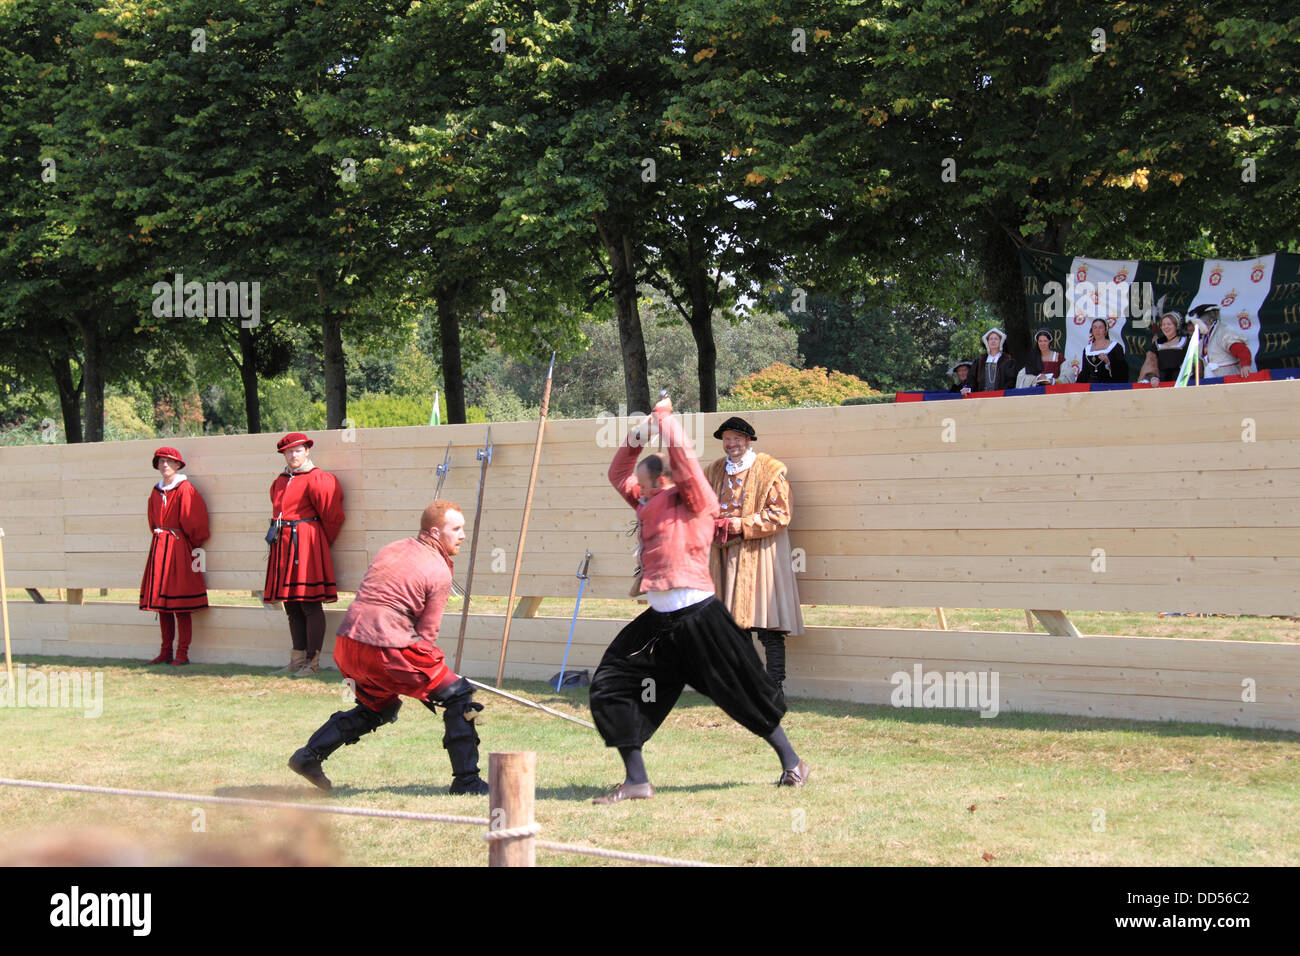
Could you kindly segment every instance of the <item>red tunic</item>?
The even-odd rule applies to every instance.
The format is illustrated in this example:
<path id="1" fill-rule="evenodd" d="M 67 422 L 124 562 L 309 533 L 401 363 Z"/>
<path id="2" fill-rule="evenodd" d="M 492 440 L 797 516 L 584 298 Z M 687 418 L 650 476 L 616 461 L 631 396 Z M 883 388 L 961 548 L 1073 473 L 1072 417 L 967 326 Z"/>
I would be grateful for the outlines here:
<path id="1" fill-rule="evenodd" d="M 338 632 L 364 644 L 383 647 L 407 647 L 421 640 L 436 644 L 443 612 L 451 591 L 453 562 L 443 552 L 430 534 L 422 532 L 416 537 L 400 539 L 381 548 L 365 574 Z"/>
<path id="2" fill-rule="evenodd" d="M 442 616 L 451 590 L 453 563 L 429 534 L 423 531 L 416 537 L 392 542 L 381 549 L 367 571 L 338 632 L 333 655 L 344 677 L 352 679 L 357 699 L 375 710 L 385 710 L 401 695 L 421 699 L 458 678 L 445 663 L 444 652 L 436 644 Z"/>
<path id="3" fill-rule="evenodd" d="M 334 476 L 317 467 L 307 472 L 296 474 L 282 473 L 271 485 L 272 517 L 285 522 L 269 551 L 263 600 L 267 602 L 298 601 L 332 602 L 337 600 L 337 589 L 330 549 L 344 522 L 342 489 Z"/>
<path id="4" fill-rule="evenodd" d="M 636 463 L 641 449 L 630 444 L 631 434 L 616 454 L 608 473 L 609 480 L 624 500 L 634 507 L 641 522 L 642 592 L 688 588 L 709 592 L 714 590 L 709 563 L 715 523 L 721 509 L 716 494 L 704 474 L 680 425 L 669 415 L 656 410 L 654 414 L 667 447 L 674 485 L 666 489 L 642 490 L 635 476 Z"/>
<path id="5" fill-rule="evenodd" d="M 155 484 L 148 502 L 147 514 L 152 540 L 140 590 L 139 609 L 166 612 L 187 612 L 208 607 L 208 602 L 203 574 L 192 567 L 194 559 L 191 552 L 209 537 L 208 514 L 202 497 L 188 480 L 181 480 L 173 489 L 164 492 Z"/>

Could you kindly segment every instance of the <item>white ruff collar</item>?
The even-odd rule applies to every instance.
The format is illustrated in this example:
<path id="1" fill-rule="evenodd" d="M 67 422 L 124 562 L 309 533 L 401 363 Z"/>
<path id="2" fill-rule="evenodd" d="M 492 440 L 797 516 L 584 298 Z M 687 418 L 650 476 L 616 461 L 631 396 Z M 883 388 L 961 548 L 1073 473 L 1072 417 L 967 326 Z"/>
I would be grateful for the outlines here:
<path id="1" fill-rule="evenodd" d="M 164 486 L 160 480 L 157 484 L 158 489 L 161 491 L 168 491 L 172 490 L 182 482 L 187 480 L 187 476 L 182 473 L 178 473 L 173 479 L 171 483 Z"/>
<path id="2" fill-rule="evenodd" d="M 727 475 L 734 475 L 745 471 L 751 468 L 756 458 L 756 452 L 750 447 L 738 462 L 734 462 L 728 458 L 725 467 Z"/>

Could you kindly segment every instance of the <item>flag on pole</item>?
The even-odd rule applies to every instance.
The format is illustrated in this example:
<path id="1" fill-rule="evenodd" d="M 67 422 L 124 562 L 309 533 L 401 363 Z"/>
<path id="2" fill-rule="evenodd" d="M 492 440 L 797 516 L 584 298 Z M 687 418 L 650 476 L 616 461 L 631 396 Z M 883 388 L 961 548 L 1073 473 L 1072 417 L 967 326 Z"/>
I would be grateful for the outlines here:
<path id="1" fill-rule="evenodd" d="M 440 425 L 440 410 L 439 393 L 436 388 L 429 422 L 429 426 L 433 426 Z"/>
<path id="2" fill-rule="evenodd" d="M 1200 330 L 1198 325 L 1194 325 L 1190 343 L 1189 343 L 1185 357 L 1175 382 L 1175 387 L 1185 386 L 1189 384 L 1189 379 L 1200 355 Z"/>

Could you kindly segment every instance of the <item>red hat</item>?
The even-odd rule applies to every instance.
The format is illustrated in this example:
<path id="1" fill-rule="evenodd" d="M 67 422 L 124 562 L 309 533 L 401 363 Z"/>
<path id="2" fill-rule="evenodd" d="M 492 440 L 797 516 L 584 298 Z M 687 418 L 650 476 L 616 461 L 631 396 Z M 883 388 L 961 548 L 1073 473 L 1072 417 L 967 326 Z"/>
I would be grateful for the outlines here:
<path id="1" fill-rule="evenodd" d="M 299 445 L 305 445 L 309 449 L 314 446 L 314 442 L 304 434 L 300 433 L 289 433 L 279 440 L 276 447 L 278 452 L 283 452 Z"/>
<path id="2" fill-rule="evenodd" d="M 182 469 L 186 466 L 179 451 L 170 447 L 161 447 L 154 452 L 152 467 L 157 470 L 159 458 L 168 458 L 177 461 Z"/>

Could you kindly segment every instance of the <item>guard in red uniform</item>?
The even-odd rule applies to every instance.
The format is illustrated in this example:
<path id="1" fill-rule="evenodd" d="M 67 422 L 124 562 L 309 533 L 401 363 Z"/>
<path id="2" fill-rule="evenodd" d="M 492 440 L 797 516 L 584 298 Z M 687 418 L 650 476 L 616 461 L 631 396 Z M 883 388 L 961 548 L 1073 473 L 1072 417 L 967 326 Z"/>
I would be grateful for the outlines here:
<path id="1" fill-rule="evenodd" d="M 160 652 L 149 664 L 185 665 L 189 663 L 188 652 L 192 639 L 192 612 L 209 606 L 203 573 L 197 569 L 193 551 L 209 537 L 208 513 L 203 498 L 180 470 L 185 464 L 179 451 L 163 446 L 154 452 L 153 466 L 161 476 L 148 498 L 147 514 L 152 540 L 141 584 L 139 608 L 158 612 L 162 639 Z M 173 655 L 173 644 L 178 630 L 179 640 Z"/>
<path id="2" fill-rule="evenodd" d="M 326 792 L 332 788 L 320 765 L 342 745 L 356 743 L 363 735 L 397 719 L 401 695 L 418 700 L 433 712 L 442 706 L 445 731 L 442 744 L 448 752 L 453 772 L 451 794 L 487 794 L 487 785 L 478 774 L 478 737 L 472 721 L 482 706 L 472 700 L 472 685 L 451 671 L 437 642 L 442 614 L 451 589 L 454 556 L 464 538 L 464 516 L 453 502 L 437 499 L 422 512 L 420 534 L 388 544 L 376 554 L 340 627 L 334 650 L 334 659 L 354 690 L 357 706 L 349 711 L 335 712 L 290 759 L 289 767 Z"/>
<path id="3" fill-rule="evenodd" d="M 334 476 L 312 464 L 308 453 L 314 442 L 302 433 L 290 433 L 277 442 L 277 450 L 285 455 L 286 469 L 271 485 L 272 521 L 266 538 L 270 546 L 263 598 L 264 602 L 283 602 L 289 621 L 292 644 L 291 662 L 279 672 L 302 678 L 317 673 L 325 629 L 324 603 L 337 601 L 337 589 L 330 549 L 344 522 L 342 489 Z"/>

